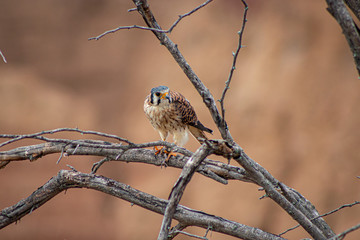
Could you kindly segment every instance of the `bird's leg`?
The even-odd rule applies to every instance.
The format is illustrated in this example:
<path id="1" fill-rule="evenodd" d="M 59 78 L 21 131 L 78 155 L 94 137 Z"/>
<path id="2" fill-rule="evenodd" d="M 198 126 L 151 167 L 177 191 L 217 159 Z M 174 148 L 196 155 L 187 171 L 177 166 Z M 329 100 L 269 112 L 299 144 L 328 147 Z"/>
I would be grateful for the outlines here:
<path id="1" fill-rule="evenodd" d="M 164 150 L 164 146 L 154 146 L 155 154 L 156 155 L 161 154 L 163 153 L 165 149 Z M 161 131 L 160 129 L 159 133 L 162 141 L 166 141 L 167 135 L 168 137 L 168 132 L 164 131 Z"/>
<path id="2" fill-rule="evenodd" d="M 156 155 L 164 153 L 168 155 L 167 159 L 165 160 L 164 165 L 168 162 L 171 156 L 177 156 L 177 154 L 172 152 L 171 150 L 169 151 L 163 146 L 154 146 L 155 154 Z M 166 141 L 167 135 L 168 137 L 168 132 L 165 132 L 159 131 L 160 136 L 162 140 L 162 141 Z M 174 138 L 176 144 L 177 141 L 175 140 L 178 140 Z M 186 136 L 187 138 L 187 133 Z M 175 138 L 175 135 L 174 136 Z"/>

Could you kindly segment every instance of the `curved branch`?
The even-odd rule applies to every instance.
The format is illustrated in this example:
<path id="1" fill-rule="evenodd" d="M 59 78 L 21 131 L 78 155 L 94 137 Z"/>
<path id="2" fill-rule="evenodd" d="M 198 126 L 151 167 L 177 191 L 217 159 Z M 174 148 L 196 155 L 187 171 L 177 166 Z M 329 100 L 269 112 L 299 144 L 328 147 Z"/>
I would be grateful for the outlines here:
<path id="1" fill-rule="evenodd" d="M 156 197 L 141 191 L 135 189 L 130 186 L 105 177 L 91 174 L 87 174 L 68 170 L 61 170 L 59 173 L 25 199 L 10 207 L 3 209 L 0 214 L 0 229 L 19 220 L 24 216 L 35 210 L 64 190 L 72 188 L 86 188 L 96 190 L 122 199 L 159 214 L 163 214 L 167 205 L 168 201 Z M 203 212 L 195 210 L 180 205 L 175 209 L 174 219 L 188 226 L 197 226 L 206 229 L 211 226 L 212 230 L 218 232 L 245 239 L 260 239 L 279 240 L 283 238 L 277 236 L 266 232 L 260 229 L 248 226 Z"/>
<path id="2" fill-rule="evenodd" d="M 178 19 L 174 22 L 168 30 L 164 30 L 155 28 L 140 26 L 136 25 L 128 26 L 123 26 L 110 30 L 106 31 L 103 33 L 95 37 L 88 38 L 88 40 L 98 40 L 106 35 L 117 32 L 117 31 L 125 29 L 138 29 L 154 31 L 165 33 L 171 33 L 173 30 L 178 24 L 182 19 L 189 16 L 195 12 L 209 4 L 209 3 L 213 1 L 214 0 L 207 0 L 207 1 L 197 7 L 189 12 L 181 15 L 179 15 Z M 137 10 L 136 7 L 135 9 L 131 9 L 130 11 Z"/>
<path id="3" fill-rule="evenodd" d="M 108 142 L 91 140 L 79 140 L 57 139 L 51 139 L 52 141 L 40 144 L 20 147 L 6 151 L 0 152 L 0 163 L 7 163 L 13 161 L 21 161 L 28 160 L 33 161 L 50 154 L 59 153 L 62 155 L 88 155 L 106 157 L 111 161 L 139 162 L 158 166 L 162 166 L 167 157 L 163 155 L 155 155 L 153 150 L 143 149 L 145 147 L 157 146 L 162 145 L 168 147 L 173 147 L 173 144 L 161 141 L 141 144 L 125 145 L 113 144 Z M 197 172 L 205 176 L 227 185 L 227 180 L 238 180 L 248 182 L 252 182 L 251 178 L 246 173 L 244 169 L 226 164 L 221 162 L 207 159 L 198 167 Z M 184 156 L 171 157 L 167 163 L 168 166 L 182 169 L 190 157 Z M 189 151 L 178 147 L 174 147 L 173 150 L 189 156 L 193 153 Z"/>
<path id="4" fill-rule="evenodd" d="M 338 211 L 344 208 L 348 207 L 352 207 L 358 204 L 360 204 L 360 202 L 359 201 L 355 201 L 354 203 L 349 204 L 345 204 L 337 208 L 326 213 L 322 214 L 317 217 L 316 217 L 311 220 L 314 220 L 318 218 L 327 216 L 337 212 Z M 277 235 L 281 236 L 299 227 L 300 226 L 299 224 L 286 230 L 279 234 Z"/>
<path id="5" fill-rule="evenodd" d="M 360 74 L 360 32 L 347 9 L 343 0 L 326 0 L 328 5 L 328 9 L 327 9 L 330 13 L 336 20 L 342 29 L 344 35 L 353 54 L 354 59 L 359 76 Z"/>
<path id="6" fill-rule="evenodd" d="M 238 45 L 236 50 L 233 54 L 233 61 L 228 78 L 226 82 L 225 81 L 225 86 L 221 97 L 219 101 L 220 103 L 221 108 L 222 118 L 225 119 L 225 113 L 224 102 L 226 94 L 228 90 L 229 89 L 233 74 L 236 68 L 236 64 L 238 57 L 240 51 L 242 47 L 242 41 L 243 35 L 247 21 L 247 17 L 248 7 L 247 3 L 243 0 L 242 1 L 242 2 L 244 6 L 243 21 L 241 29 L 238 33 L 239 36 L 238 41 Z"/>
<path id="7" fill-rule="evenodd" d="M 37 139 L 47 141 L 49 141 L 48 138 L 42 136 L 42 135 L 59 133 L 60 132 L 76 132 L 82 134 L 86 134 L 100 136 L 108 138 L 113 139 L 119 140 L 120 142 L 124 142 L 128 144 L 133 144 L 132 142 L 126 139 L 112 134 L 108 134 L 100 132 L 94 131 L 87 131 L 81 130 L 77 128 L 57 128 L 59 129 L 48 130 L 32 134 L 23 135 L 7 134 L 2 134 L 1 133 L 0 138 L 11 138 L 11 139 L 7 141 L 0 144 L 0 148 L 11 143 L 28 138 Z"/>
<path id="8" fill-rule="evenodd" d="M 337 235 L 329 239 L 330 240 L 335 240 L 342 239 L 349 233 L 357 230 L 360 229 L 360 223 L 352 227 Z"/>

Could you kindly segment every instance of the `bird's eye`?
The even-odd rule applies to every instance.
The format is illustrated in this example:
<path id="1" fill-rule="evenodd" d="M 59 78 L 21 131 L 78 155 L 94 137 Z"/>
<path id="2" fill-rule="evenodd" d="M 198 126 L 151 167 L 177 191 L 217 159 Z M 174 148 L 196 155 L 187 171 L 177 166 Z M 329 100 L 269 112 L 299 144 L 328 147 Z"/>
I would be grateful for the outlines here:
<path id="1" fill-rule="evenodd" d="M 158 97 L 161 95 L 159 94 L 161 93 L 157 92 L 154 94 Z"/>

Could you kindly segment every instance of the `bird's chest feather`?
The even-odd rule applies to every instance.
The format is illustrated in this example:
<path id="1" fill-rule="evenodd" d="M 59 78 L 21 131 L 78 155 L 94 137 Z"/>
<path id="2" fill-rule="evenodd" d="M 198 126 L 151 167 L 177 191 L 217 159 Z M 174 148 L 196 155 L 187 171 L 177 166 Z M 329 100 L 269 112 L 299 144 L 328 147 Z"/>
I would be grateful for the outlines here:
<path id="1" fill-rule="evenodd" d="M 167 131 L 171 132 L 180 130 L 186 128 L 185 124 L 182 123 L 181 118 L 177 113 L 175 109 L 171 106 L 153 106 L 148 104 L 144 106 L 145 115 L 146 114 L 152 125 L 155 129 Z"/>

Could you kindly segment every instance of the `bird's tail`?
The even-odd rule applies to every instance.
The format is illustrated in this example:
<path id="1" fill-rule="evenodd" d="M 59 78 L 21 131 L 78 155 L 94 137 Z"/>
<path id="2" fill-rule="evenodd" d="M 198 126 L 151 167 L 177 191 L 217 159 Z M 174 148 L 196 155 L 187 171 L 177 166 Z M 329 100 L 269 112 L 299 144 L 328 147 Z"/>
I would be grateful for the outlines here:
<path id="1" fill-rule="evenodd" d="M 209 140 L 208 139 L 204 133 L 203 130 L 201 130 L 193 126 L 189 126 L 189 130 L 192 135 L 198 140 L 200 144 L 204 143 L 205 140 Z"/>

